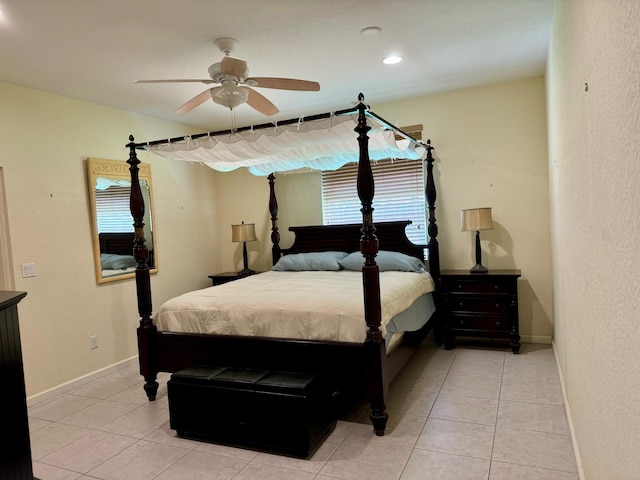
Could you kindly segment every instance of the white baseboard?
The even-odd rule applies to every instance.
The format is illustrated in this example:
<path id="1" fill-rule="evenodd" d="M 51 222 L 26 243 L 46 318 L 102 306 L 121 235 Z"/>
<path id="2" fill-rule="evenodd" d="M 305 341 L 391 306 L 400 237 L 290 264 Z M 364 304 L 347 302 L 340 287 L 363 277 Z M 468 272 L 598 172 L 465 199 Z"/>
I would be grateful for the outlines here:
<path id="1" fill-rule="evenodd" d="M 138 361 L 138 355 L 93 372 L 55 387 L 27 398 L 27 406 L 30 407 L 46 402 L 59 395 L 87 384 L 104 376 L 125 368 L 136 365 Z"/>
<path id="2" fill-rule="evenodd" d="M 585 480 L 584 472 L 577 442 L 569 404 L 567 397 L 564 379 L 557 353 L 554 340 L 552 342 L 552 346 L 560 380 L 564 405 L 570 430 L 570 433 L 577 464 L 578 472 L 580 480 Z"/>
<path id="3" fill-rule="evenodd" d="M 530 335 L 521 335 L 521 343 L 545 344 L 551 345 L 552 343 L 552 337 L 550 336 Z"/>

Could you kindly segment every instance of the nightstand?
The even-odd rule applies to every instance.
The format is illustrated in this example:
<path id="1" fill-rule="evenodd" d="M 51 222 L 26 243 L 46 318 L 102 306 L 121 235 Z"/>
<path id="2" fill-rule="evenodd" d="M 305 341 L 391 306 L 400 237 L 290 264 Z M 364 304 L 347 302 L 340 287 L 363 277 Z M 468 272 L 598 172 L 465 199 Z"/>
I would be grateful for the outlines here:
<path id="1" fill-rule="evenodd" d="M 241 276 L 236 272 L 226 272 L 207 276 L 211 279 L 213 286 L 220 285 L 225 283 L 243 278 L 247 276 Z"/>
<path id="2" fill-rule="evenodd" d="M 518 313 L 517 279 L 521 276 L 520 270 L 491 270 L 487 273 L 471 273 L 467 270 L 443 270 L 440 274 L 439 279 L 441 290 L 444 324 L 444 340 L 445 348 L 449 349 L 455 346 L 457 337 L 481 337 L 492 340 L 499 339 L 508 340 L 513 353 L 518 353 L 520 348 Z"/>

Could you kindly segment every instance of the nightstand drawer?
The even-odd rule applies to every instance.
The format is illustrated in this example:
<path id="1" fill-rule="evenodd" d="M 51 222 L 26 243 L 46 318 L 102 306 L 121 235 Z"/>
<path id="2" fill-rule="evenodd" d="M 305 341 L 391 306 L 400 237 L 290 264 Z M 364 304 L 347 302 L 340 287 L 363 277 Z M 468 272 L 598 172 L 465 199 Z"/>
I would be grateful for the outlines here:
<path id="1" fill-rule="evenodd" d="M 465 296 L 452 294 L 448 300 L 448 308 L 451 314 L 468 312 L 473 313 L 482 313 L 507 315 L 509 312 L 509 302 L 508 298 L 502 299 L 496 299 L 479 297 Z"/>
<path id="2" fill-rule="evenodd" d="M 479 317 L 464 315 L 458 315 L 452 314 L 449 318 L 449 325 L 451 329 L 459 332 L 465 330 L 469 331 L 502 332 L 507 332 L 510 330 L 509 325 L 509 318 L 505 316 L 493 316 Z"/>
<path id="3" fill-rule="evenodd" d="M 485 277 L 482 280 L 473 278 L 465 279 L 456 278 L 458 279 L 446 279 L 446 290 L 451 293 L 501 293 L 509 293 L 512 281 L 508 279 L 490 279 L 487 281 Z"/>

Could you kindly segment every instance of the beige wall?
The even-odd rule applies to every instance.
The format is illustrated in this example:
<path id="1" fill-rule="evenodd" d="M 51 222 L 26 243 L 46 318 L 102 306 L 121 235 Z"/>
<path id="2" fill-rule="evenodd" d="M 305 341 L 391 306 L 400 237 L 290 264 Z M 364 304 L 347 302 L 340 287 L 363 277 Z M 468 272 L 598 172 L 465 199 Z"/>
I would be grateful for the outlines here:
<path id="1" fill-rule="evenodd" d="M 482 232 L 483 264 L 492 269 L 515 268 L 523 270 L 519 285 L 521 335 L 525 341 L 550 342 L 553 329 L 548 190 L 545 91 L 544 78 L 531 79 L 416 98 L 406 101 L 372 106 L 372 110 L 393 123 L 404 125 L 419 123 L 424 124 L 424 135 L 431 138 L 436 148 L 436 180 L 439 191 L 436 214 L 439 224 L 443 268 L 470 268 L 474 263 L 474 238 L 471 232 L 460 232 L 460 209 L 482 206 L 491 206 L 496 227 L 491 231 Z M 261 241 L 248 244 L 252 266 L 256 268 L 268 268 L 270 259 L 269 227 L 267 206 L 268 186 L 266 179 L 254 177 L 245 172 L 235 172 L 222 180 L 219 176 L 218 194 L 225 198 L 238 198 L 237 191 L 242 191 L 250 205 L 239 199 L 225 201 L 225 212 L 220 214 L 226 229 L 233 222 L 246 221 L 253 207 L 257 209 L 252 220 L 261 234 Z M 278 199 L 282 246 L 288 246 L 292 240 L 287 228 L 291 225 L 322 223 L 320 174 L 314 173 L 301 174 L 277 175 L 276 188 Z M 233 270 L 240 269 L 242 262 L 240 246 L 222 241 L 222 264 Z"/>
<path id="2" fill-rule="evenodd" d="M 611 479 L 622 480 L 637 479 L 640 471 L 640 356 L 637 351 L 640 328 L 639 284 L 640 258 L 638 243 L 640 236 L 640 83 L 640 3 L 634 0 L 572 2 L 568 0 L 559 0 L 556 5 L 548 69 L 549 155 L 553 237 L 552 241 L 556 320 L 555 341 L 585 478 L 589 480 Z"/>
<path id="3" fill-rule="evenodd" d="M 29 293 L 19 306 L 27 395 L 34 395 L 129 358 L 137 354 L 135 330 L 138 322 L 134 280 L 129 280 L 97 286 L 95 281 L 86 177 L 85 157 L 127 160 L 127 135 L 132 134 L 140 141 L 188 133 L 185 127 L 0 82 L 0 161 L 5 183 L 15 289 Z M 142 153 L 141 160 L 152 165 L 160 272 L 152 277 L 154 305 L 178 293 L 207 285 L 207 274 L 219 268 L 214 172 L 206 167 L 169 161 Z M 36 263 L 36 278 L 21 278 L 20 264 Z M 98 334 L 100 347 L 91 351 L 89 338 Z"/>

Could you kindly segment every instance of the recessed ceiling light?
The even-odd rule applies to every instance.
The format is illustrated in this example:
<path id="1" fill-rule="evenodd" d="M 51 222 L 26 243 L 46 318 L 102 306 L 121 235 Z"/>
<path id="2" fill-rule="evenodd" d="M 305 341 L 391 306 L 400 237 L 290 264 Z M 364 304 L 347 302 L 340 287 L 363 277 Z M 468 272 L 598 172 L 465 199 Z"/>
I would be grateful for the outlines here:
<path id="1" fill-rule="evenodd" d="M 386 57 L 383 59 L 383 63 L 389 65 L 396 64 L 402 61 L 403 59 L 401 56 L 393 55 Z"/>
<path id="2" fill-rule="evenodd" d="M 374 36 L 380 33 L 383 30 L 379 27 L 375 26 L 370 26 L 362 29 L 360 32 L 363 36 Z"/>

